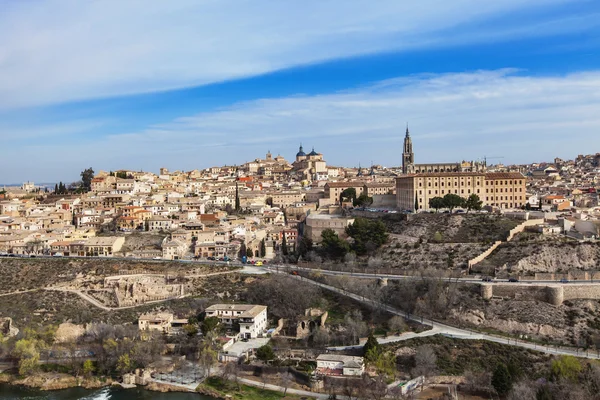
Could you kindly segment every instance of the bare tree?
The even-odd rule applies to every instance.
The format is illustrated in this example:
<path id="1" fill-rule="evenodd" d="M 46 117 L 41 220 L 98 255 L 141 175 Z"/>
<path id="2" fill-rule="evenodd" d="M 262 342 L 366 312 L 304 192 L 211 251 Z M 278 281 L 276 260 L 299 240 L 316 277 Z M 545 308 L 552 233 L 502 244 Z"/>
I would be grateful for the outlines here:
<path id="1" fill-rule="evenodd" d="M 387 324 L 389 329 L 393 332 L 402 332 L 408 329 L 408 326 L 404 318 L 400 316 L 393 316 L 393 317 L 389 319 Z"/>
<path id="2" fill-rule="evenodd" d="M 515 384 L 514 384 L 506 400 L 535 400 L 537 397 L 537 389 L 534 382 L 530 381 L 521 381 Z"/>
<path id="3" fill-rule="evenodd" d="M 291 384 L 293 379 L 292 375 L 288 372 L 284 372 L 286 373 L 280 374 L 280 384 L 284 389 L 284 397 L 286 396 L 287 392 L 288 389 Z"/>
<path id="4" fill-rule="evenodd" d="M 415 356 L 415 368 L 413 368 L 412 373 L 413 377 L 423 376 L 427 377 L 432 375 L 436 372 L 436 367 L 437 357 L 433 349 L 430 345 L 422 345 L 417 348 Z"/>
<path id="5" fill-rule="evenodd" d="M 268 376 L 264 368 L 263 368 L 260 375 L 260 378 L 263 384 L 263 390 L 266 386 L 267 381 L 268 383 Z"/>

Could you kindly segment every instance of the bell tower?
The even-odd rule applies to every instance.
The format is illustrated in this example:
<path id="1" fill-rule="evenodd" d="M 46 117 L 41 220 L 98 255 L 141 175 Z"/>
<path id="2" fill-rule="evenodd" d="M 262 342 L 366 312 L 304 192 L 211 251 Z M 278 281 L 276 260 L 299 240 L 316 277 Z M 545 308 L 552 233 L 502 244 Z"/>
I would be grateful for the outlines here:
<path id="1" fill-rule="evenodd" d="M 414 155 L 412 146 L 412 142 L 407 124 L 405 136 L 404 140 L 402 160 L 402 170 L 404 174 L 409 174 L 414 173 Z"/>

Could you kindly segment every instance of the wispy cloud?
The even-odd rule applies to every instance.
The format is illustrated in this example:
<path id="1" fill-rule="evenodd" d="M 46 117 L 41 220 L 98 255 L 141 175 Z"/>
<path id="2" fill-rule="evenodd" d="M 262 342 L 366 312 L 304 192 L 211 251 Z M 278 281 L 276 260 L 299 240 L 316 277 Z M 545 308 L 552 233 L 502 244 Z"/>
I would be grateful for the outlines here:
<path id="1" fill-rule="evenodd" d="M 119 1 L 40 0 L 35 2 L 0 0 L 0 107 L 4 109 L 85 99 L 165 90 L 199 85 L 267 73 L 281 69 L 345 57 L 443 44 L 459 44 L 518 36 L 534 36 L 580 30 L 595 24 L 596 19 L 567 15 L 559 17 L 546 11 L 575 1 L 569 0 L 505 0 L 501 1 L 457 0 L 450 2 L 427 0 L 412 2 L 393 0 L 270 1 L 264 0 L 177 0 L 165 2 L 139 0 Z M 530 16 L 532 22 L 514 27 L 510 18 L 516 13 L 543 10 L 543 17 Z"/>
<path id="2" fill-rule="evenodd" d="M 452 161 L 481 158 L 485 155 L 504 156 L 504 162 L 528 162 L 560 156 L 571 157 L 586 150 L 595 151 L 600 145 L 600 71 L 548 77 L 532 77 L 513 70 L 501 70 L 436 75 L 416 76 L 383 82 L 354 90 L 325 95 L 264 99 L 241 103 L 220 110 L 180 118 L 168 123 L 150 127 L 146 130 L 96 139 L 90 144 L 75 143 L 52 146 L 26 146 L 0 158 L 0 169 L 19 179 L 48 179 L 72 175 L 91 164 L 97 169 L 131 168 L 156 170 L 162 166 L 189 170 L 227 163 L 239 164 L 262 155 L 268 149 L 292 159 L 301 140 L 307 148 L 314 144 L 330 164 L 347 165 L 367 164 L 372 161 L 386 165 L 399 165 L 404 126 L 407 120 L 412 130 L 417 162 Z M 42 172 L 38 166 L 11 167 L 27 159 L 37 159 L 40 165 L 51 164 Z M 53 161 L 60 152 L 70 154 L 68 158 Z"/>

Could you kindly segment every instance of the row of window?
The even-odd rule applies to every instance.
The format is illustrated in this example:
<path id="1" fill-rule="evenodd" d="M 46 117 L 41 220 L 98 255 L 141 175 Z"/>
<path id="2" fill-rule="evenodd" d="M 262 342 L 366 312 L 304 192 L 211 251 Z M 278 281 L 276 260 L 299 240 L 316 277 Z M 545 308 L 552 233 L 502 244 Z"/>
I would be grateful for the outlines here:
<path id="1" fill-rule="evenodd" d="M 472 192 L 471 189 L 466 189 L 467 190 L 466 194 L 477 193 L 478 194 L 480 193 L 480 189 L 476 189 L 476 193 L 475 191 Z M 465 194 L 465 189 L 460 189 L 460 194 Z M 428 190 L 428 195 L 432 195 L 432 191 L 433 190 Z M 446 194 L 445 190 L 441 190 L 441 194 L 443 195 Z M 433 192 L 435 192 L 433 194 L 438 195 L 438 190 L 434 190 Z M 456 188 L 454 191 L 454 194 L 458 194 L 458 190 Z M 423 195 L 422 190 L 419 190 L 419 195 Z M 448 195 L 449 194 L 453 192 L 450 190 L 447 191 Z"/>
<path id="2" fill-rule="evenodd" d="M 503 192 L 503 188 L 496 188 L 495 191 L 496 193 L 500 192 L 501 193 Z M 524 190 L 521 188 L 515 188 L 514 192 L 521 192 Z M 511 188 L 507 188 L 505 191 L 506 193 L 511 192 L 513 192 L 513 189 Z M 492 194 L 493 192 L 494 194 L 494 189 L 490 189 Z M 488 189 L 486 189 L 486 193 L 488 193 Z"/>

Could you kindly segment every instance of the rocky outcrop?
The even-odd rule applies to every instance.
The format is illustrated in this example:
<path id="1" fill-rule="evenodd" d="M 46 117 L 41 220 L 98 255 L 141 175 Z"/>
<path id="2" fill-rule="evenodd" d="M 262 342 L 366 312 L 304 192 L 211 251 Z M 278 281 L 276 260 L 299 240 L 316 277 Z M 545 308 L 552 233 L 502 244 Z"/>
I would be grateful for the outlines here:
<path id="1" fill-rule="evenodd" d="M 42 390 L 59 390 L 74 387 L 83 387 L 89 389 L 93 389 L 98 388 L 112 384 L 112 380 L 108 379 L 102 380 L 95 378 L 86 379 L 81 377 L 77 378 L 68 374 L 56 373 L 42 373 L 20 379 L 14 376 L 9 376 L 5 383 L 7 383 L 35 388 Z"/>
<path id="2" fill-rule="evenodd" d="M 584 270 L 597 269 L 600 262 L 600 246 L 589 243 L 581 243 L 579 244 L 555 246 L 557 245 L 544 245 L 532 252 L 523 251 L 530 254 L 517 261 L 511 269 L 512 271 L 535 272 L 558 272 L 571 269 L 580 269 Z"/>

